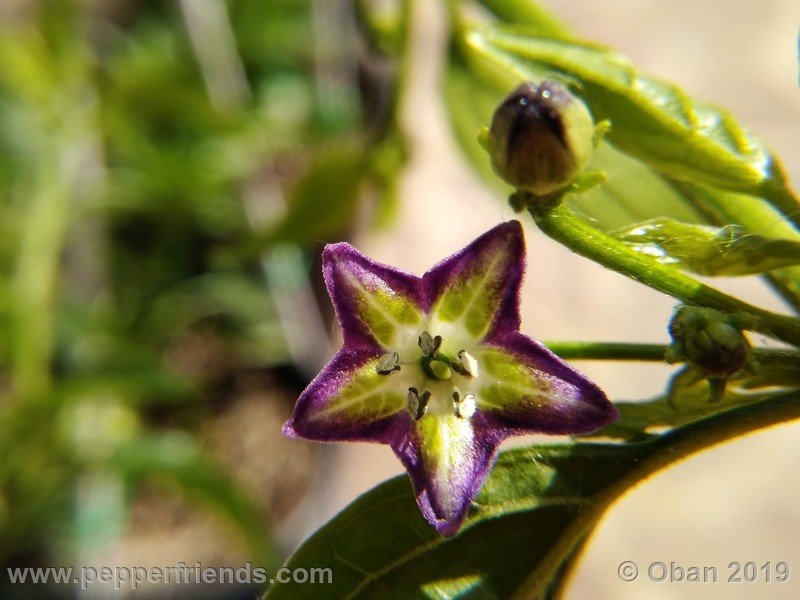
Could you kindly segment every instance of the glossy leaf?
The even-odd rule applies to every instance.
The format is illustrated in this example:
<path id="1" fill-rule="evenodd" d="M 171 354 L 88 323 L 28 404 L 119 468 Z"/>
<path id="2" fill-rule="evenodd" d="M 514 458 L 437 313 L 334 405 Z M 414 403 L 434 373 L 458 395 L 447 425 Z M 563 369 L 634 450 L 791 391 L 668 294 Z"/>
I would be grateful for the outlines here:
<path id="1" fill-rule="evenodd" d="M 681 180 L 698 181 L 732 190 L 755 193 L 784 184 L 777 163 L 761 143 L 748 133 L 725 111 L 691 99 L 675 86 L 639 74 L 625 58 L 603 47 L 557 39 L 537 37 L 518 27 L 488 27 L 471 31 L 466 39 L 475 52 L 492 61 L 501 69 L 522 79 L 539 79 L 544 71 L 550 76 L 573 84 L 590 107 L 596 120 L 609 119 L 613 126 L 607 137 L 616 145 L 662 172 Z"/>
<path id="2" fill-rule="evenodd" d="M 721 440 L 715 435 L 741 433 L 800 415 L 796 394 L 786 394 L 748 406 L 740 406 L 641 443 L 608 444 L 592 443 L 521 447 L 502 453 L 483 489 L 476 498 L 461 532 L 452 538 L 441 537 L 428 527 L 416 509 L 411 487 L 405 477 L 396 477 L 363 495 L 306 541 L 284 565 L 288 568 L 331 568 L 332 584 L 278 583 L 267 593 L 267 600 L 331 597 L 340 598 L 507 598 L 516 595 L 527 598 L 551 598 L 560 589 L 584 542 L 606 507 L 631 485 L 686 454 Z"/>
<path id="3" fill-rule="evenodd" d="M 746 232 L 743 228 L 736 225 L 729 225 L 719 228 L 684 223 L 670 219 L 655 219 L 614 233 L 616 237 L 641 252 L 658 260 L 664 264 L 672 264 L 702 275 L 715 276 L 734 276 L 761 273 L 783 267 L 800 265 L 800 242 L 791 240 L 769 238 Z"/>
<path id="4" fill-rule="evenodd" d="M 747 231 L 767 237 L 782 238 L 800 242 L 800 233 L 775 209 L 758 198 L 753 196 L 722 191 L 718 189 L 684 183 L 676 184 L 693 204 L 708 220 L 719 225 L 737 223 L 745 227 Z M 800 311 L 800 266 L 777 269 L 769 273 L 769 279 L 781 294 L 796 310 Z"/>

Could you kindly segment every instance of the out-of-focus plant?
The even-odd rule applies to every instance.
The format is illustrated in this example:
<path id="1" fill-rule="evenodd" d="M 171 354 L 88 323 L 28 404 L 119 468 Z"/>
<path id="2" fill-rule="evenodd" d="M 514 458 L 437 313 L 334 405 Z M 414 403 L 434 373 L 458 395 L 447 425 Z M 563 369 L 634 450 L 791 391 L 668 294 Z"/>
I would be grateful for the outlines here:
<path id="1" fill-rule="evenodd" d="M 399 32 L 392 47 L 375 46 L 369 12 L 354 13 L 346 2 L 236 0 L 228 3 L 202 0 L 95 2 L 44 0 L 18 3 L 4 9 L 0 30 L 0 493 L 0 563 L 24 556 L 51 556 L 57 547 L 62 560 L 97 547 L 124 527 L 127 501 L 143 481 L 168 481 L 192 499 L 227 516 L 250 543 L 255 557 L 275 565 L 276 553 L 258 506 L 207 456 L 197 435 L 219 401 L 226 380 L 244 371 L 295 361 L 300 370 L 314 368 L 325 352 L 324 331 L 316 318 L 308 275 L 316 244 L 345 236 L 361 212 L 377 223 L 391 215 L 396 175 L 405 158 L 404 139 L 395 119 L 404 17 L 400 12 L 383 25 Z M 192 358 L 199 345 L 212 354 L 211 364 Z M 373 199 L 366 209 L 359 202 L 366 195 Z"/>

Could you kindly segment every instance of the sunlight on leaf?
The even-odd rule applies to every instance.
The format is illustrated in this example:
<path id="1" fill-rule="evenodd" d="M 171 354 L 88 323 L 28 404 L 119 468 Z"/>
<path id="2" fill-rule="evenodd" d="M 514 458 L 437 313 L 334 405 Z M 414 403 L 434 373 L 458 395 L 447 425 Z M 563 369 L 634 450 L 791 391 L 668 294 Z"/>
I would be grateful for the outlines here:
<path id="1" fill-rule="evenodd" d="M 773 239 L 746 232 L 743 228 L 736 225 L 727 225 L 721 228 L 683 223 L 672 219 L 662 218 L 642 223 L 614 233 L 615 237 L 630 245 L 638 251 L 657 259 L 664 264 L 673 264 L 702 275 L 713 276 L 731 276 L 757 274 L 783 267 L 800 265 L 800 242 L 783 239 Z"/>

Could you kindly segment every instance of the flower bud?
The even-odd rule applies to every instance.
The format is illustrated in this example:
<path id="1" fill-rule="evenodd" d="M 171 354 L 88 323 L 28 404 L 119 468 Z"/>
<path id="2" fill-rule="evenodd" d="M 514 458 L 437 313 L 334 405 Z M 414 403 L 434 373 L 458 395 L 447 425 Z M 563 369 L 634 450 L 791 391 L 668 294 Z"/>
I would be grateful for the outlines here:
<path id="1" fill-rule="evenodd" d="M 712 309 L 684 306 L 676 312 L 669 326 L 669 331 L 674 343 L 670 353 L 677 358 L 682 357 L 703 376 L 710 379 L 726 379 L 742 369 L 750 359 L 751 349 L 749 342 L 737 325 L 736 318 Z"/>
<path id="2" fill-rule="evenodd" d="M 504 99 L 494 113 L 489 133 L 488 143 L 492 166 L 498 175 L 518 190 L 538 196 L 544 196 L 565 187 L 587 166 L 593 152 L 594 125 L 591 115 L 583 102 L 575 97 L 560 83 L 545 81 L 538 85 L 531 83 L 522 84 Z"/>

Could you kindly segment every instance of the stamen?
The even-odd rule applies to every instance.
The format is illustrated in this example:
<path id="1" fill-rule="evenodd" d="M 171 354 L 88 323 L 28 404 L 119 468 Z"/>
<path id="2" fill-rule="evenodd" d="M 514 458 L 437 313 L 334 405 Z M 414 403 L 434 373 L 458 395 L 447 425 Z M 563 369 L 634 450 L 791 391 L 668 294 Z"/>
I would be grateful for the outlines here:
<path id="1" fill-rule="evenodd" d="M 442 337 L 439 335 L 432 337 L 426 330 L 418 337 L 418 344 L 422 352 L 425 357 L 435 357 L 442 343 Z"/>
<path id="2" fill-rule="evenodd" d="M 420 395 L 417 389 L 418 388 L 410 387 L 408 391 L 408 408 L 409 412 L 416 420 L 420 420 L 426 413 L 431 394 L 429 391 L 425 391 Z"/>
<path id="3" fill-rule="evenodd" d="M 451 367 L 457 372 L 462 375 L 472 377 L 477 377 L 478 373 L 478 364 L 476 359 L 465 350 L 461 349 L 457 355 L 459 360 L 451 362 Z"/>
<path id="4" fill-rule="evenodd" d="M 383 375 L 387 375 L 395 371 L 400 371 L 399 356 L 397 352 L 390 352 L 380 357 L 376 366 L 377 373 Z"/>
<path id="5" fill-rule="evenodd" d="M 461 399 L 459 392 L 455 391 L 453 394 L 453 406 L 455 415 L 460 418 L 469 418 L 476 412 L 475 394 L 469 393 Z"/>

